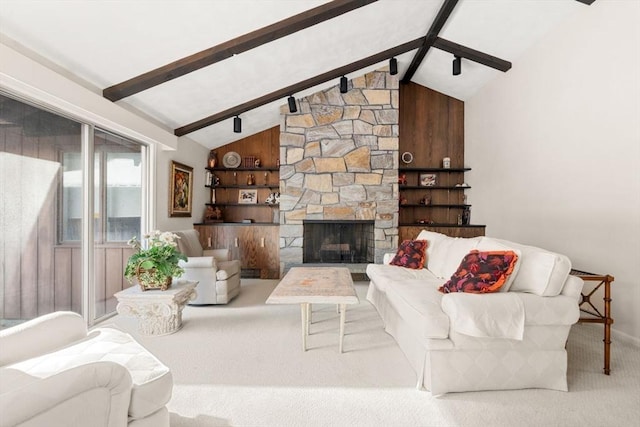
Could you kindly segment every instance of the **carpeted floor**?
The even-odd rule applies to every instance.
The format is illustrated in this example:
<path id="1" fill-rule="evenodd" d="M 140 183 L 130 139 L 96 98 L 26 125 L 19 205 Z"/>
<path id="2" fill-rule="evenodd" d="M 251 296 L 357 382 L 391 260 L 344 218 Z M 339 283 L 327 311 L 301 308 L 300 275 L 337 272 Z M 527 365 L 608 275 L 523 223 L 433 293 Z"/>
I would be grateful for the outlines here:
<path id="1" fill-rule="evenodd" d="M 602 375 L 602 325 L 574 325 L 567 348 L 569 353 L 569 393 L 536 389 L 528 390 L 455 393 L 434 397 L 428 392 L 415 390 L 415 374 L 392 337 L 385 333 L 377 312 L 365 299 L 367 282 L 357 282 L 356 287 L 361 303 L 348 309 L 343 355 L 338 353 L 338 316 L 334 306 L 315 306 L 307 352 L 301 352 L 300 308 L 296 305 L 267 305 L 263 304 L 278 281 L 243 279 L 242 293 L 227 306 L 185 307 L 183 328 L 175 334 L 162 337 L 144 337 L 137 333 L 134 319 L 116 316 L 105 323 L 129 332 L 173 370 L 175 386 L 169 406 L 172 427 L 223 426 L 524 426 L 640 426 L 640 350 L 618 342 L 613 343 L 611 376 Z"/>

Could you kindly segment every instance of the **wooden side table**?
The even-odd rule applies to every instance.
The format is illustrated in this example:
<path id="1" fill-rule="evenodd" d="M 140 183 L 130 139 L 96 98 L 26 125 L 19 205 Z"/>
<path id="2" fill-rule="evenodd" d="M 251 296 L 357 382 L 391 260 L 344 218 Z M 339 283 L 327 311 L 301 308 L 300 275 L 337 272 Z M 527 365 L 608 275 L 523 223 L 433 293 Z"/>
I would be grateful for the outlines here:
<path id="1" fill-rule="evenodd" d="M 611 284 L 614 280 L 614 277 L 609 275 L 599 275 L 578 270 L 572 270 L 570 274 L 575 275 L 581 278 L 586 282 L 595 282 L 596 284 L 590 291 L 583 289 L 581 297 L 580 308 L 581 313 L 587 316 L 580 316 L 579 323 L 602 323 L 604 326 L 604 374 L 610 375 L 610 356 L 611 334 L 611 325 L 615 322 L 611 316 L 611 292 L 610 288 Z M 603 314 L 591 301 L 591 297 L 600 289 L 602 289 L 603 295 Z"/>
<path id="2" fill-rule="evenodd" d="M 136 317 L 138 321 L 138 330 L 141 334 L 156 336 L 171 334 L 180 329 L 182 325 L 182 312 L 184 307 L 188 302 L 196 297 L 195 286 L 199 283 L 195 281 L 174 281 L 169 289 L 164 291 L 158 290 L 152 290 L 142 291 L 137 284 L 114 294 L 118 301 L 117 312 L 123 316 Z"/>

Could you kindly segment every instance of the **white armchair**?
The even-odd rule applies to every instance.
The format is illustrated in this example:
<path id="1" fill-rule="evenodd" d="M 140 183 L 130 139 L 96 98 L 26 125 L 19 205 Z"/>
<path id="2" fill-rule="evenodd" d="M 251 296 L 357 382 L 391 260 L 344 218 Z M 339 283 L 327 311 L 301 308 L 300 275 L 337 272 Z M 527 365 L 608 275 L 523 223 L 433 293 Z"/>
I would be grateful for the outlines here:
<path id="1" fill-rule="evenodd" d="M 87 426 L 120 427 L 169 426 L 169 414 L 166 405 L 171 397 L 173 382 L 170 370 L 126 333 L 112 328 L 99 328 L 88 331 L 82 316 L 71 312 L 55 312 L 7 329 L 0 332 L 0 426 Z"/>
<path id="2" fill-rule="evenodd" d="M 180 260 L 180 266 L 186 271 L 182 277 L 187 280 L 199 282 L 196 288 L 196 298 L 190 301 L 191 305 L 226 304 L 239 294 L 241 285 L 240 276 L 241 268 L 239 260 L 230 260 L 230 250 L 226 249 L 203 250 L 199 240 L 199 234 L 196 229 L 173 232 L 178 236 L 178 249 L 189 258 L 186 262 Z"/>

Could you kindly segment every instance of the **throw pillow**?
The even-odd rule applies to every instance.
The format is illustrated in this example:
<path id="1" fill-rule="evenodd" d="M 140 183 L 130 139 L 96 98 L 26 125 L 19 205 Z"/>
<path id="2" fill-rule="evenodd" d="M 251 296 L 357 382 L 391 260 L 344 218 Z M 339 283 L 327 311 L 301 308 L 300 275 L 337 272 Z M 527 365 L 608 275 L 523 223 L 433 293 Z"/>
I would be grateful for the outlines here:
<path id="1" fill-rule="evenodd" d="M 426 240 L 404 240 L 400 245 L 394 258 L 391 260 L 390 265 L 399 266 L 414 269 L 423 269 L 426 259 L 426 251 L 428 244 Z"/>
<path id="2" fill-rule="evenodd" d="M 516 264 L 518 257 L 514 251 L 491 251 L 481 252 L 477 250 L 473 250 L 463 258 L 460 265 L 449 281 L 438 289 L 444 293 L 462 292 L 471 293 L 485 293 L 498 291 L 506 282 L 508 278 L 512 273 Z"/>

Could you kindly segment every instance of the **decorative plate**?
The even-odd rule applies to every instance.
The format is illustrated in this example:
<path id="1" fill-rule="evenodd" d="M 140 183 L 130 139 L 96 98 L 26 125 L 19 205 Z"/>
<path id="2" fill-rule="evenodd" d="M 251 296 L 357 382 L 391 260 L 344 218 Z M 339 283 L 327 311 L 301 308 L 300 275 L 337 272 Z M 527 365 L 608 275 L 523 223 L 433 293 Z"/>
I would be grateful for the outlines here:
<path id="1" fill-rule="evenodd" d="M 241 161 L 241 159 L 240 155 L 236 152 L 227 152 L 223 157 L 223 158 L 222 162 L 224 167 L 229 168 L 236 168 L 240 165 Z"/>

